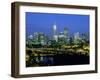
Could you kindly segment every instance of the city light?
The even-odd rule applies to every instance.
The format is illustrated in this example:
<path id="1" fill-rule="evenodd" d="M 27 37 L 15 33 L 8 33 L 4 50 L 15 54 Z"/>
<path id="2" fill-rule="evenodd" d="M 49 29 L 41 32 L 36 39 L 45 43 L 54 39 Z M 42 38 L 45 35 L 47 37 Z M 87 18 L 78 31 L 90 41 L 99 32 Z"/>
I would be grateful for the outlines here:
<path id="1" fill-rule="evenodd" d="M 90 59 L 88 58 L 89 56 L 89 39 L 88 34 L 81 34 L 78 32 L 77 32 L 72 35 L 71 36 L 66 26 L 62 32 L 58 32 L 57 29 L 57 25 L 55 24 L 51 27 L 53 27 L 52 33 L 53 32 L 52 36 L 47 36 L 49 35 L 42 33 L 44 32 L 34 32 L 32 36 L 32 34 L 27 37 L 26 40 L 26 65 L 27 67 L 32 66 L 49 66 L 60 65 L 64 64 L 64 63 L 60 63 L 56 61 L 61 57 L 65 60 L 67 60 L 68 57 L 68 60 L 71 60 L 71 58 L 75 58 L 76 59 L 81 58 L 85 57 L 83 58 Z M 70 64 L 68 62 L 66 63 L 66 61 L 62 61 L 66 64 Z M 88 61 L 86 63 L 90 63 Z M 85 62 L 83 60 L 84 64 Z M 74 62 L 71 63 L 74 64 Z M 76 62 L 78 65 L 77 61 Z M 80 60 L 82 59 L 78 59 Z"/>

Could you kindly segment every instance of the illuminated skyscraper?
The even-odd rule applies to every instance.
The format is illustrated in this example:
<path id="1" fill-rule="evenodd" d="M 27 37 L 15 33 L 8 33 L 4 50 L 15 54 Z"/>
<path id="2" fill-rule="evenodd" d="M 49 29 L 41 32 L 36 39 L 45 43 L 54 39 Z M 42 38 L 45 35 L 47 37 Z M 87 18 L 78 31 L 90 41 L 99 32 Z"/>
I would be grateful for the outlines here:
<path id="1" fill-rule="evenodd" d="M 36 32 L 32 35 L 34 36 L 34 40 L 38 41 L 38 33 Z"/>
<path id="2" fill-rule="evenodd" d="M 64 28 L 64 36 L 67 40 L 68 35 L 68 32 L 67 28 Z"/>
<path id="3" fill-rule="evenodd" d="M 81 40 L 79 32 L 78 32 L 74 34 L 74 44 L 79 44 L 80 38 Z"/>
<path id="4" fill-rule="evenodd" d="M 54 35 L 56 35 L 57 31 L 57 27 L 55 23 L 53 26 Z"/>
<path id="5" fill-rule="evenodd" d="M 65 40 L 63 31 L 62 33 L 61 31 L 58 35 L 58 42 L 61 44 L 66 44 L 64 42 Z"/>
<path id="6" fill-rule="evenodd" d="M 41 45 L 45 45 L 46 43 L 46 35 L 43 33 L 39 33 L 39 41 Z"/>
<path id="7" fill-rule="evenodd" d="M 53 41 L 54 39 L 57 43 L 58 39 L 57 30 L 57 27 L 55 23 L 53 26 Z"/>
<path id="8" fill-rule="evenodd" d="M 70 41 L 69 37 L 68 30 L 65 26 L 64 31 L 64 40 L 65 44 L 69 44 L 69 39 Z"/>

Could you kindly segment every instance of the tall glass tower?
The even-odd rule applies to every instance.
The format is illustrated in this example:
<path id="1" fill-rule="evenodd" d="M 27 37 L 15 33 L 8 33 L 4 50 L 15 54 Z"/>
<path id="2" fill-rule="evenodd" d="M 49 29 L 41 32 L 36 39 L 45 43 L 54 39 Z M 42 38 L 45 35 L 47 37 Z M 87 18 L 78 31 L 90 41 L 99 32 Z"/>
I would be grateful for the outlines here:
<path id="1" fill-rule="evenodd" d="M 55 23 L 53 26 L 53 41 L 54 39 L 57 43 L 58 39 L 57 30 L 57 27 Z"/>
<path id="2" fill-rule="evenodd" d="M 74 44 L 79 44 L 80 39 L 80 35 L 78 31 L 77 33 L 74 34 Z"/>
<path id="3" fill-rule="evenodd" d="M 64 31 L 64 40 L 65 44 L 69 44 L 69 39 L 68 30 L 65 26 Z"/>
<path id="4" fill-rule="evenodd" d="M 67 38 L 68 36 L 68 30 L 65 26 L 64 31 L 64 37 Z"/>

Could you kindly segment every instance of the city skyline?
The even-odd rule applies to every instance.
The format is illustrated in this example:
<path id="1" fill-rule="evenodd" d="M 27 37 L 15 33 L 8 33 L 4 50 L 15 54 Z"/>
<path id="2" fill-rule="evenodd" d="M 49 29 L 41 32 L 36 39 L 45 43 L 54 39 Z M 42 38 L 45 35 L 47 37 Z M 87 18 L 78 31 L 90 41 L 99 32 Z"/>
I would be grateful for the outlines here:
<path id="1" fill-rule="evenodd" d="M 66 14 L 60 14 L 42 13 L 33 13 L 27 12 L 26 15 L 26 67 L 43 66 L 49 66 L 66 65 L 70 65 L 85 64 L 89 64 L 89 52 L 90 48 L 89 43 L 90 45 L 89 34 L 89 17 L 88 15 L 84 15 Z"/>
<path id="2" fill-rule="evenodd" d="M 65 27 L 68 28 L 69 33 L 72 34 L 77 33 L 75 32 L 84 33 L 88 33 L 89 35 L 89 16 L 87 15 L 83 15 L 67 14 L 53 14 L 49 13 L 51 14 L 47 13 L 36 13 L 26 12 L 26 34 L 27 36 L 31 35 L 36 32 L 41 32 L 47 35 L 51 36 L 53 32 L 52 31 L 52 26 L 55 24 L 57 26 L 57 30 L 58 32 L 62 32 Z M 77 29 L 76 27 L 77 25 Z M 76 17 L 78 18 L 75 18 Z"/>

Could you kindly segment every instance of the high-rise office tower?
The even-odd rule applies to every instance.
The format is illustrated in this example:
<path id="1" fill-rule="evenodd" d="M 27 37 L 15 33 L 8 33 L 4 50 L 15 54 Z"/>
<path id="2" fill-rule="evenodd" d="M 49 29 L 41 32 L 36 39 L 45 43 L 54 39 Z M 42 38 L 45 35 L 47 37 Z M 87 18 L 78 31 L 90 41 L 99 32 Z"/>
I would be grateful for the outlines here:
<path id="1" fill-rule="evenodd" d="M 53 26 L 53 41 L 54 39 L 57 43 L 58 39 L 57 30 L 57 27 L 55 23 Z"/>
<path id="2" fill-rule="evenodd" d="M 79 32 L 78 32 L 74 34 L 74 44 L 79 44 L 80 38 L 81 40 Z"/>
<path id="3" fill-rule="evenodd" d="M 64 28 L 64 36 L 67 40 L 68 34 L 68 29 L 66 28 Z"/>
<path id="4" fill-rule="evenodd" d="M 38 34 L 39 36 L 38 32 L 35 32 L 33 35 L 35 41 L 38 41 Z"/>
<path id="5" fill-rule="evenodd" d="M 68 30 L 65 26 L 64 31 L 64 40 L 65 44 L 69 44 L 70 38 L 69 37 Z"/>

